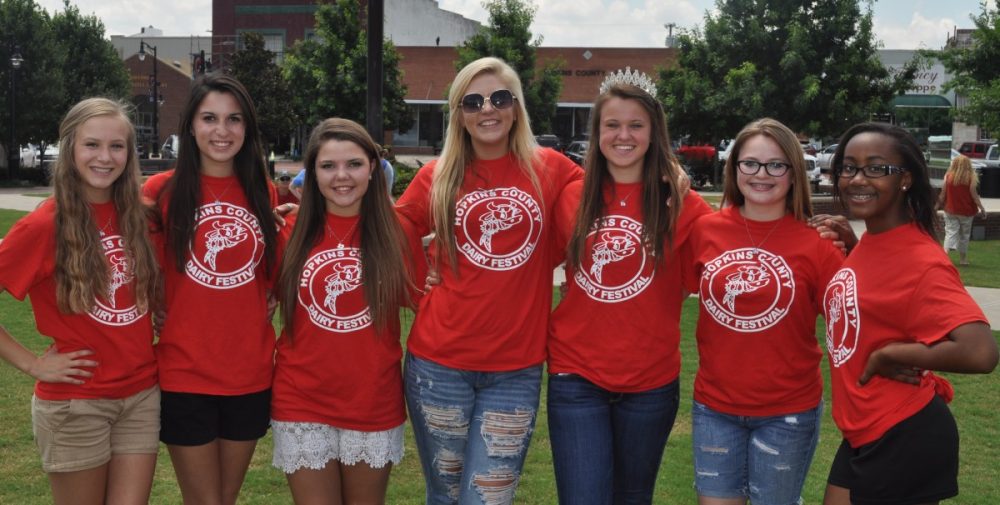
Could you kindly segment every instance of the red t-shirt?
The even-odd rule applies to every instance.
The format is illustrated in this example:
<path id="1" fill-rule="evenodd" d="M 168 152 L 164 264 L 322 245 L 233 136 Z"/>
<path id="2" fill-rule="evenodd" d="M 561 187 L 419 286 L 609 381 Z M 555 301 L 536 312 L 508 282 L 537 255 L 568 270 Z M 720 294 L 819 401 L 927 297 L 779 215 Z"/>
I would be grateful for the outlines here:
<path id="1" fill-rule="evenodd" d="M 94 221 L 100 230 L 101 243 L 111 272 L 107 294 L 96 299 L 93 308 L 86 314 L 67 314 L 59 311 L 56 299 L 55 258 L 56 245 L 55 202 L 50 198 L 14 225 L 0 244 L 0 285 L 20 301 L 29 294 L 39 334 L 52 338 L 54 348 L 61 353 L 92 349 L 95 353 L 84 358 L 99 362 L 98 366 L 84 369 L 93 373 L 82 385 L 36 382 L 35 395 L 45 400 L 92 399 L 115 399 L 124 398 L 155 385 L 157 380 L 157 368 L 153 350 L 153 336 L 150 318 L 135 305 L 134 276 L 126 259 L 113 203 L 92 204 Z"/>
<path id="2" fill-rule="evenodd" d="M 945 193 L 945 210 L 948 214 L 967 216 L 973 216 L 977 214 L 978 210 L 972 195 L 973 190 L 970 184 L 961 185 L 952 183 L 952 175 L 947 173 L 943 190 Z"/>
<path id="3" fill-rule="evenodd" d="M 664 257 L 658 259 L 640 245 L 643 230 L 641 183 L 611 185 L 604 191 L 606 215 L 588 236 L 580 271 L 567 265 L 567 288 L 565 296 L 551 316 L 548 344 L 548 369 L 550 373 L 575 373 L 609 391 L 638 392 L 660 387 L 676 379 L 680 373 L 679 330 L 680 311 L 684 296 L 678 250 L 686 240 L 694 219 L 712 210 L 693 190 L 685 197 L 672 242 L 664 241 Z M 560 198 L 556 211 L 557 243 L 564 247 L 572 234 L 581 197 L 582 181 L 570 183 Z M 624 206 L 620 205 L 622 195 L 632 195 Z"/>
<path id="4" fill-rule="evenodd" d="M 937 388 L 949 400 L 951 386 L 943 379 L 929 372 L 916 387 L 875 375 L 866 386 L 859 387 L 856 382 L 863 372 L 870 354 L 892 342 L 917 342 L 930 345 L 947 338 L 949 332 L 963 324 L 986 321 L 984 314 L 963 286 L 957 271 L 938 243 L 911 222 L 879 234 L 866 233 L 826 288 L 823 306 L 827 323 L 827 349 L 831 365 L 832 400 L 834 420 L 852 447 L 858 447 L 878 439 L 890 428 L 919 411 L 931 401 Z"/>
<path id="5" fill-rule="evenodd" d="M 695 382 L 694 396 L 697 401 L 725 414 L 751 416 L 770 416 L 802 411 L 816 407 L 822 399 L 822 381 L 819 366 L 822 355 L 816 336 L 816 319 L 821 310 L 823 290 L 843 261 L 842 253 L 806 224 L 787 214 L 779 220 L 768 222 L 745 220 L 735 206 L 697 219 L 688 242 L 693 260 L 686 282 L 690 290 L 699 292 L 699 317 L 696 333 L 700 360 Z"/>
<path id="6" fill-rule="evenodd" d="M 258 220 L 250 209 L 236 176 L 220 178 L 201 175 L 201 207 L 194 209 L 196 228 L 184 272 L 177 271 L 172 250 L 168 249 L 161 233 L 154 236 L 160 249 L 166 294 L 166 319 L 156 346 L 161 388 L 166 391 L 219 395 L 240 395 L 266 390 L 271 386 L 275 337 L 274 329 L 267 315 L 267 292 L 271 282 L 266 275 L 264 261 L 264 241 Z M 155 201 L 174 171 L 153 175 L 143 186 L 143 195 Z M 160 209 L 165 217 L 170 195 L 165 194 Z"/>
<path id="7" fill-rule="evenodd" d="M 272 418 L 280 421 L 321 423 L 345 429 L 364 431 L 381 431 L 399 426 L 405 419 L 400 360 L 402 355 L 398 318 L 385 331 L 377 334 L 365 295 L 360 250 L 360 235 L 357 216 L 348 218 L 327 214 L 326 224 L 332 232 L 326 232 L 322 241 L 310 251 L 300 276 L 298 300 L 294 316 L 294 333 L 290 340 L 286 330 L 279 339 L 272 395 Z M 290 227 L 286 227 L 282 234 L 290 236 Z M 345 247 L 337 247 L 343 238 Z"/>
<path id="8" fill-rule="evenodd" d="M 542 195 L 538 194 L 514 157 L 509 155 L 495 160 L 477 160 L 466 168 L 462 187 L 456 199 L 455 227 L 458 275 L 447 262 L 446 255 L 433 241 L 428 252 L 443 281 L 422 298 L 407 343 L 409 351 L 417 356 L 452 368 L 481 371 L 509 371 L 539 364 L 545 359 L 545 341 L 552 296 L 552 227 L 550 221 L 558 196 L 569 181 L 582 178 L 582 170 L 569 159 L 550 149 L 540 149 L 537 163 Z M 424 236 L 431 231 L 430 194 L 432 175 L 437 162 L 431 162 L 421 169 L 397 203 L 397 211 L 410 230 Z"/>

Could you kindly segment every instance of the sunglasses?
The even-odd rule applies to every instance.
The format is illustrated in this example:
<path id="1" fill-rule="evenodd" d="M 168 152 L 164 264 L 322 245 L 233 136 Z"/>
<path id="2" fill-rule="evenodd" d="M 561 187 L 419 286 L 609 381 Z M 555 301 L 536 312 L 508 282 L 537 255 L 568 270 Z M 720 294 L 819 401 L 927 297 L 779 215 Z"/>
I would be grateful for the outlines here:
<path id="1" fill-rule="evenodd" d="M 286 182 L 291 180 L 291 177 L 289 176 L 281 176 L 277 179 L 282 182 Z"/>
<path id="2" fill-rule="evenodd" d="M 514 102 L 517 98 L 509 90 L 501 89 L 493 92 L 489 97 L 489 101 L 494 109 L 500 110 L 512 107 Z M 471 114 L 480 112 L 485 103 L 486 99 L 483 95 L 476 93 L 465 95 L 461 101 L 461 107 L 463 112 Z"/>

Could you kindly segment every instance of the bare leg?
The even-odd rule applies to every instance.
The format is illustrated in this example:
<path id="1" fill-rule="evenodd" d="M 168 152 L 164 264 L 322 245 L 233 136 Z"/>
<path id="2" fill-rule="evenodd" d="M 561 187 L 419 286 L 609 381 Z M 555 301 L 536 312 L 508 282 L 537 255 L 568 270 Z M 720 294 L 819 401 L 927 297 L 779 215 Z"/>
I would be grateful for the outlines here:
<path id="1" fill-rule="evenodd" d="M 71 472 L 52 472 L 48 474 L 54 505 L 60 505 L 78 504 L 83 505 L 104 505 L 108 471 L 108 465 L 106 464 L 95 468 Z"/>
<path id="2" fill-rule="evenodd" d="M 698 505 L 746 505 L 747 499 L 743 497 L 739 498 L 729 498 L 707 497 L 698 495 Z"/>
<path id="3" fill-rule="evenodd" d="M 323 469 L 317 470 L 301 468 L 291 474 L 286 475 L 291 491 L 293 499 L 296 505 L 341 505 L 341 481 L 339 463 L 334 460 L 330 460 Z"/>
<path id="4" fill-rule="evenodd" d="M 189 446 L 167 445 L 185 505 L 222 505 L 222 492 L 219 457 L 218 440 L 198 446 Z"/>
<path id="5" fill-rule="evenodd" d="M 140 505 L 149 503 L 150 495 L 157 455 L 153 454 L 125 454 L 113 455 L 108 467 L 106 505 Z"/>
<path id="6" fill-rule="evenodd" d="M 343 485 L 343 505 L 384 505 L 392 464 L 388 463 L 382 468 L 373 468 L 366 463 L 360 462 L 354 465 L 339 464 Z"/>
<path id="7" fill-rule="evenodd" d="M 222 500 L 223 505 L 235 505 L 247 471 L 257 444 L 257 440 L 247 441 L 235 441 L 223 439 L 218 439 L 221 482 Z"/>
<path id="8" fill-rule="evenodd" d="M 828 484 L 823 501 L 823 505 L 851 505 L 850 498 L 850 493 L 849 489 L 838 486 L 832 484 Z"/>

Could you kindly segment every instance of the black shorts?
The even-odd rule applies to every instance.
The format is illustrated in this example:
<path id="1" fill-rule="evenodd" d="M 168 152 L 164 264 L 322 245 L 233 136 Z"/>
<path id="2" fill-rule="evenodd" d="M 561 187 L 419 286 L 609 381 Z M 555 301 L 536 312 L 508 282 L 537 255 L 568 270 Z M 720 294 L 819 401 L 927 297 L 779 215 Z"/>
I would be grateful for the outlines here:
<path id="1" fill-rule="evenodd" d="M 235 441 L 246 441 L 257 440 L 265 435 L 269 426 L 271 393 L 270 389 L 259 392 L 234 396 L 227 396 L 161 391 L 161 418 L 160 441 L 168 445 L 191 446 L 203 445 L 220 438 Z"/>
<path id="2" fill-rule="evenodd" d="M 944 401 L 936 395 L 929 404 L 915 414 L 892 427 L 880 439 L 854 449 L 844 440 L 836 453 L 828 479 L 829 484 L 849 489 L 852 505 L 912 505 L 937 501 L 956 496 L 958 492 L 958 469 L 959 439 L 956 423 Z"/>

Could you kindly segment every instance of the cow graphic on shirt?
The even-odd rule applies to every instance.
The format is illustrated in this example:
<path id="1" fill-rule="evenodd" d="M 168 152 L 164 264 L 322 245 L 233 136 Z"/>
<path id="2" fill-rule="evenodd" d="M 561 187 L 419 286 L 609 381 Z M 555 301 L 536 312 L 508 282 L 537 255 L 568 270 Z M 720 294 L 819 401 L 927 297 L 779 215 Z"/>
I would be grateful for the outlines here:
<path id="1" fill-rule="evenodd" d="M 726 276 L 725 291 L 723 302 L 731 311 L 735 311 L 735 306 L 736 298 L 743 294 L 753 292 L 767 285 L 770 281 L 771 277 L 762 266 L 754 265 L 743 265 L 738 267 L 737 271 Z"/>
<path id="2" fill-rule="evenodd" d="M 363 271 L 361 261 L 361 250 L 355 247 L 333 247 L 329 238 L 323 245 L 315 250 L 304 263 L 298 282 L 298 304 L 308 315 L 310 322 L 320 329 L 335 333 L 349 333 L 369 327 L 372 323 L 372 318 L 363 289 Z"/>
<path id="3" fill-rule="evenodd" d="M 480 216 L 480 230 L 482 234 L 478 243 L 488 251 L 492 250 L 492 238 L 497 232 L 508 230 L 523 220 L 523 214 L 514 204 L 491 202 L 487 204 L 488 211 Z"/>
<path id="4" fill-rule="evenodd" d="M 790 311 L 795 295 L 796 283 L 791 268 L 782 255 L 754 247 L 724 250 L 713 259 L 699 263 L 700 270 L 699 297 L 703 315 L 707 314 L 717 323 L 734 331 L 745 333 L 759 332 L 779 324 Z"/>
<path id="5" fill-rule="evenodd" d="M 132 276 L 127 258 L 123 254 L 109 255 L 110 281 L 107 290 L 107 298 L 109 305 L 113 308 L 117 306 L 116 294 L 119 288 L 131 282 Z"/>
<path id="6" fill-rule="evenodd" d="M 245 228 L 237 222 L 221 223 L 216 221 L 212 223 L 212 230 L 206 234 L 206 252 L 203 261 L 209 265 L 212 269 L 216 269 L 216 260 L 218 253 L 235 246 L 248 238 L 249 234 Z"/>
<path id="7" fill-rule="evenodd" d="M 361 270 L 360 265 L 338 263 L 333 266 L 334 273 L 325 277 L 325 288 L 326 296 L 324 300 L 324 304 L 333 314 L 337 314 L 337 310 L 336 305 L 337 297 L 344 293 L 355 290 L 362 285 Z"/>
<path id="8" fill-rule="evenodd" d="M 263 258 L 265 247 L 264 238 L 258 219 L 252 211 L 244 207 L 226 202 L 204 204 L 195 211 L 195 232 L 190 244 L 190 254 L 185 265 L 185 274 L 191 280 L 206 287 L 217 290 L 225 290 L 234 289 L 252 282 L 257 278 L 256 270 Z"/>
<path id="9" fill-rule="evenodd" d="M 88 315 L 97 322 L 110 326 L 123 326 L 138 321 L 146 312 L 140 310 L 136 304 L 133 289 L 134 274 L 124 247 L 124 240 L 120 235 L 101 233 L 100 243 L 107 261 L 109 277 L 107 286 L 102 296 L 95 297 L 93 308 L 88 311 Z"/>
<path id="10" fill-rule="evenodd" d="M 601 234 L 600 241 L 595 242 L 592 251 L 592 264 L 589 270 L 591 274 L 597 282 L 602 282 L 602 273 L 605 266 L 611 263 L 618 262 L 632 255 L 636 252 L 637 241 L 625 234 L 614 234 L 610 232 L 605 232 Z"/>
<path id="11" fill-rule="evenodd" d="M 568 269 L 572 274 L 573 283 L 592 300 L 602 303 L 619 303 L 639 295 L 653 282 L 657 257 L 647 248 L 642 245 L 642 223 L 630 217 L 622 215 L 609 215 L 597 219 L 588 233 L 586 240 L 586 246 L 590 253 L 582 258 L 579 269 Z"/>
<path id="12" fill-rule="evenodd" d="M 475 190 L 459 197 L 456 202 L 454 225 L 456 242 L 459 253 L 475 267 L 495 271 L 505 271 L 517 269 L 529 261 L 539 244 L 544 222 L 543 209 L 532 194 L 514 186 Z"/>

